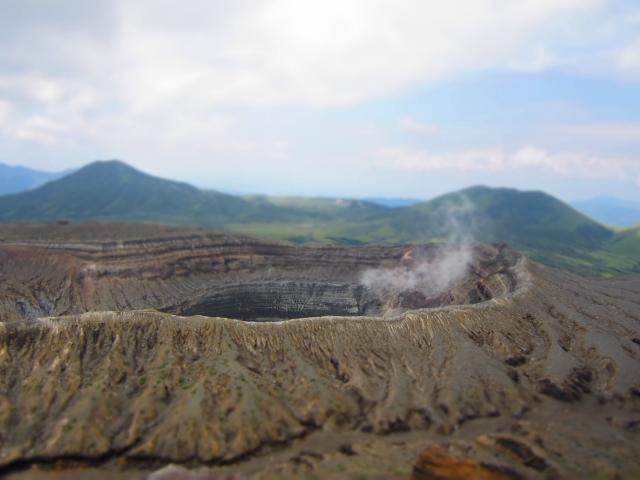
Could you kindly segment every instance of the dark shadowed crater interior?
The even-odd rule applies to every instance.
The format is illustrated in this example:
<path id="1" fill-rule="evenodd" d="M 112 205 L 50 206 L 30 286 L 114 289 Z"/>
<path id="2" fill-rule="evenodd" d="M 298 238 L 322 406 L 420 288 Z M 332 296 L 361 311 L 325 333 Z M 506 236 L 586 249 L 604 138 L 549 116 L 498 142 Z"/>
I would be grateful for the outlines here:
<path id="1" fill-rule="evenodd" d="M 418 252 L 414 247 L 393 263 L 380 267 L 361 268 L 325 279 L 284 278 L 276 273 L 266 278 L 248 278 L 244 281 L 215 286 L 179 304 L 162 308 L 164 312 L 185 316 L 198 315 L 239 319 L 249 321 L 278 321 L 286 319 L 331 316 L 393 317 L 409 310 L 478 303 L 511 292 L 515 286 L 514 275 L 509 271 L 515 260 L 498 248 L 489 255 L 481 251 L 461 251 Z"/>
<path id="2" fill-rule="evenodd" d="M 344 247 L 329 245 L 301 246 L 220 233 L 181 228 L 117 224 L 80 224 L 65 226 L 0 226 L 0 255 L 3 259 L 3 280 L 0 284 L 0 315 L 5 319 L 32 319 L 63 316 L 93 311 L 119 311 L 152 309 L 181 316 L 223 317 L 249 321 L 275 321 L 298 318 L 333 316 L 356 316 L 390 318 L 411 310 L 480 303 L 513 291 L 516 277 L 514 270 L 521 255 L 506 243 L 486 244 L 451 244 L 437 243 L 391 246 L 375 245 Z"/>

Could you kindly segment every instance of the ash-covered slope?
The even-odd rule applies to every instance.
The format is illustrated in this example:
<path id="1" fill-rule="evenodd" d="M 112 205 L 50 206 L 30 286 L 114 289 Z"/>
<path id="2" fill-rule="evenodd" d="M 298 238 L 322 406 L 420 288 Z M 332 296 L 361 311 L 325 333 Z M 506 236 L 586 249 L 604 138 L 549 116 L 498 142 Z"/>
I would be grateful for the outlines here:
<path id="1" fill-rule="evenodd" d="M 451 246 L 432 244 L 417 246 L 343 248 L 334 246 L 305 247 L 203 230 L 119 224 L 87 224 L 71 226 L 51 226 L 48 230 L 38 226 L 4 226 L 0 252 L 3 268 L 0 274 L 0 316 L 4 321 L 76 314 L 92 311 L 155 309 L 182 315 L 222 316 L 248 320 L 268 320 L 331 315 L 354 315 L 389 316 L 417 308 L 484 301 L 509 290 L 514 282 L 508 270 L 519 255 L 505 244 L 464 246 Z"/>
<path id="2" fill-rule="evenodd" d="M 356 281 L 351 272 L 379 268 L 385 273 L 414 271 L 408 251 L 428 259 L 433 250 L 413 247 L 356 249 L 304 248 L 233 237 L 197 236 L 177 238 L 165 230 L 162 242 L 148 238 L 108 246 L 81 236 L 59 242 L 16 234 L 2 246 L 3 275 L 14 275 L 9 287 L 3 279 L 3 315 L 17 320 L 0 325 L 0 464 L 9 468 L 59 460 L 108 469 L 115 475 L 127 468 L 151 469 L 169 462 L 215 467 L 210 474 L 238 472 L 259 477 L 313 474 L 323 476 L 369 473 L 410 474 L 419 450 L 436 443 L 451 454 L 510 474 L 506 478 L 632 477 L 640 472 L 638 458 L 640 414 L 640 280 L 633 278 L 590 280 L 537 265 L 504 246 L 476 246 L 464 276 L 449 284 L 439 308 L 389 310 L 393 316 L 335 316 L 266 323 L 135 310 L 144 307 L 182 308 L 206 293 L 209 282 L 236 276 L 257 283 L 279 276 L 322 283 L 329 278 Z M 51 302 L 50 318 L 28 319 L 11 303 L 26 291 L 32 309 L 39 297 Z M 66 293 L 56 301 L 48 296 L 47 280 L 54 278 Z M 122 308 L 127 311 L 79 313 L 96 308 Z M 392 308 L 398 308 L 399 292 L 392 292 Z M 478 303 L 452 305 L 448 298 L 463 300 Z M 420 280 L 402 285 L 419 288 Z M 148 305 L 167 297 L 165 304 Z M 48 267 L 56 254 L 61 260 Z M 470 291 L 485 297 L 472 299 Z"/>

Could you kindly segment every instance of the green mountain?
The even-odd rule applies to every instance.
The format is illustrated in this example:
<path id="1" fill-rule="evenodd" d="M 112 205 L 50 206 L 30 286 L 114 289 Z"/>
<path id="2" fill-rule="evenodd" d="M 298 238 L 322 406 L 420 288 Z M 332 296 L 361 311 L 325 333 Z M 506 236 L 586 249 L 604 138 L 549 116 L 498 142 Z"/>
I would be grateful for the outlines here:
<path id="1" fill-rule="evenodd" d="M 222 227 L 231 222 L 278 222 L 333 221 L 342 214 L 348 219 L 351 211 L 376 211 L 385 207 L 354 201 L 343 207 L 324 206 L 320 209 L 316 204 L 287 206 L 285 202 L 272 201 L 264 197 L 250 197 L 244 198 L 213 191 L 204 191 L 187 184 L 158 178 L 145 174 L 118 160 L 95 162 L 67 176 L 30 191 L 9 195 L 0 196 L 0 222 L 27 222 L 60 220 L 64 219 L 73 221 L 94 220 L 137 222 L 157 222 Z"/>
<path id="2" fill-rule="evenodd" d="M 536 261 L 586 275 L 614 275 L 640 273 L 640 258 L 630 263 L 619 253 L 612 250 L 617 233 L 603 226 L 555 198 L 542 192 L 526 192 L 503 188 L 473 187 L 412 206 L 373 212 L 354 222 L 336 222 L 329 224 L 295 225 L 234 224 L 231 228 L 247 233 L 300 242 L 329 242 L 347 244 L 362 244 L 375 243 L 390 244 L 432 241 L 466 241 L 471 240 L 491 242 L 506 241 Z M 635 249 L 640 254 L 640 237 L 628 240 L 628 249 Z"/>
<path id="3" fill-rule="evenodd" d="M 42 221 L 60 219 L 83 220 L 162 221 L 185 223 L 199 213 L 214 212 L 206 217 L 227 217 L 242 209 L 246 202 L 234 196 L 201 191 L 196 188 L 186 184 L 154 178 L 117 161 L 93 163 L 57 181 L 48 183 L 31 191 L 0 197 L 0 220 L 5 221 Z"/>
<path id="4" fill-rule="evenodd" d="M 612 230 L 585 216 L 559 200 L 542 192 L 526 192 L 503 188 L 474 187 L 406 207 L 391 208 L 360 200 L 292 197 L 236 196 L 198 189 L 187 184 L 156 178 L 138 171 L 120 161 L 94 162 L 68 176 L 30 191 L 0 197 L 0 222 L 31 222 L 67 219 L 73 221 L 97 220 L 135 222 L 157 222 L 221 228 L 274 239 L 305 243 L 333 243 L 345 245 L 406 243 L 432 241 L 507 241 L 533 259 L 549 265 L 588 275 L 640 274 L 640 227 L 621 230 Z"/>
<path id="5" fill-rule="evenodd" d="M 616 230 L 613 236 L 606 242 L 605 247 L 607 251 L 618 255 L 627 257 L 630 260 L 640 260 L 640 225 Z"/>
<path id="6" fill-rule="evenodd" d="M 242 197 L 252 202 L 277 206 L 289 212 L 295 222 L 295 217 L 312 221 L 328 222 L 337 221 L 360 221 L 371 216 L 390 211 L 387 207 L 367 201 L 352 199 L 318 198 L 300 197 L 284 197 L 274 196 L 254 195 Z M 271 222 L 276 219 L 266 219 Z"/>

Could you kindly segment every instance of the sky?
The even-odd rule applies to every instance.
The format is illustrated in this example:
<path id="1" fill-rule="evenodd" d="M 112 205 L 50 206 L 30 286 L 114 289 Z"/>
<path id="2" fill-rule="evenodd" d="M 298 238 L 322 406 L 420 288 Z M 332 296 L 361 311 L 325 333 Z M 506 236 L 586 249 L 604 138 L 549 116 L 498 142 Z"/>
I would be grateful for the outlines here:
<path id="1" fill-rule="evenodd" d="M 91 0 L 3 0 L 0 4 L 0 162 L 48 171 L 62 171 L 102 159 L 119 159 L 147 173 L 229 193 L 354 197 L 407 197 L 425 199 L 477 184 L 546 191 L 568 202 L 607 195 L 640 202 L 640 2 L 619 0 L 329 0 L 317 1 L 281 0 Z"/>

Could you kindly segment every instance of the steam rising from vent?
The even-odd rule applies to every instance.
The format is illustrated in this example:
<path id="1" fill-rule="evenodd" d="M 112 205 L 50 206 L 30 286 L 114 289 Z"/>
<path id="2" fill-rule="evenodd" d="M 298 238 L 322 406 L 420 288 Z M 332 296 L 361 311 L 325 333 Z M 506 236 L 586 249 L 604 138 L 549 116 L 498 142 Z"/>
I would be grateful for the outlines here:
<path id="1" fill-rule="evenodd" d="M 476 231 L 475 213 L 476 213 L 475 205 L 463 194 L 459 194 L 439 204 L 435 213 L 438 220 L 438 235 L 450 243 L 471 243 L 475 242 L 473 233 Z M 427 232 L 428 235 L 433 232 Z"/>
<path id="2" fill-rule="evenodd" d="M 394 269 L 370 269 L 364 272 L 361 277 L 361 282 L 378 295 L 411 290 L 418 290 L 427 296 L 437 296 L 450 287 L 452 283 L 463 279 L 473 258 L 469 245 L 456 245 L 439 249 L 437 257 L 430 262 L 425 260 L 417 262 L 413 258 L 413 251 L 409 250 L 403 257 L 400 266 Z"/>
<path id="3" fill-rule="evenodd" d="M 407 251 L 396 268 L 379 268 L 366 270 L 361 275 L 361 283 L 365 286 L 385 304 L 383 308 L 387 314 L 398 312 L 409 297 L 406 292 L 412 292 L 412 307 L 427 306 L 437 297 L 439 304 L 448 304 L 453 301 L 451 295 L 455 285 L 467 277 L 474 259 L 471 244 L 474 240 L 472 233 L 475 229 L 473 214 L 474 206 L 465 196 L 461 195 L 453 199 L 442 203 L 436 213 L 438 220 L 433 231 L 428 232 L 429 237 L 436 236 L 447 240 L 435 253 L 427 257 L 416 255 L 417 247 Z"/>
<path id="4" fill-rule="evenodd" d="M 389 319 L 408 311 L 454 305 L 472 305 L 508 294 L 516 287 L 516 266 L 521 256 L 505 243 L 494 244 L 426 243 L 402 246 L 324 247 L 302 247 L 222 233 L 203 232 L 163 226 L 80 224 L 57 228 L 7 226 L 8 240 L 0 245 L 9 276 L 37 277 L 43 280 L 18 289 L 0 283 L 0 315 L 8 322 L 69 315 L 69 305 L 75 305 L 73 313 L 153 309 L 181 317 L 198 316 L 264 322 L 331 316 Z M 125 241 L 124 248 L 117 248 L 117 239 Z M 150 294 L 141 298 L 141 288 Z M 377 267 L 361 275 L 368 268 Z"/>

